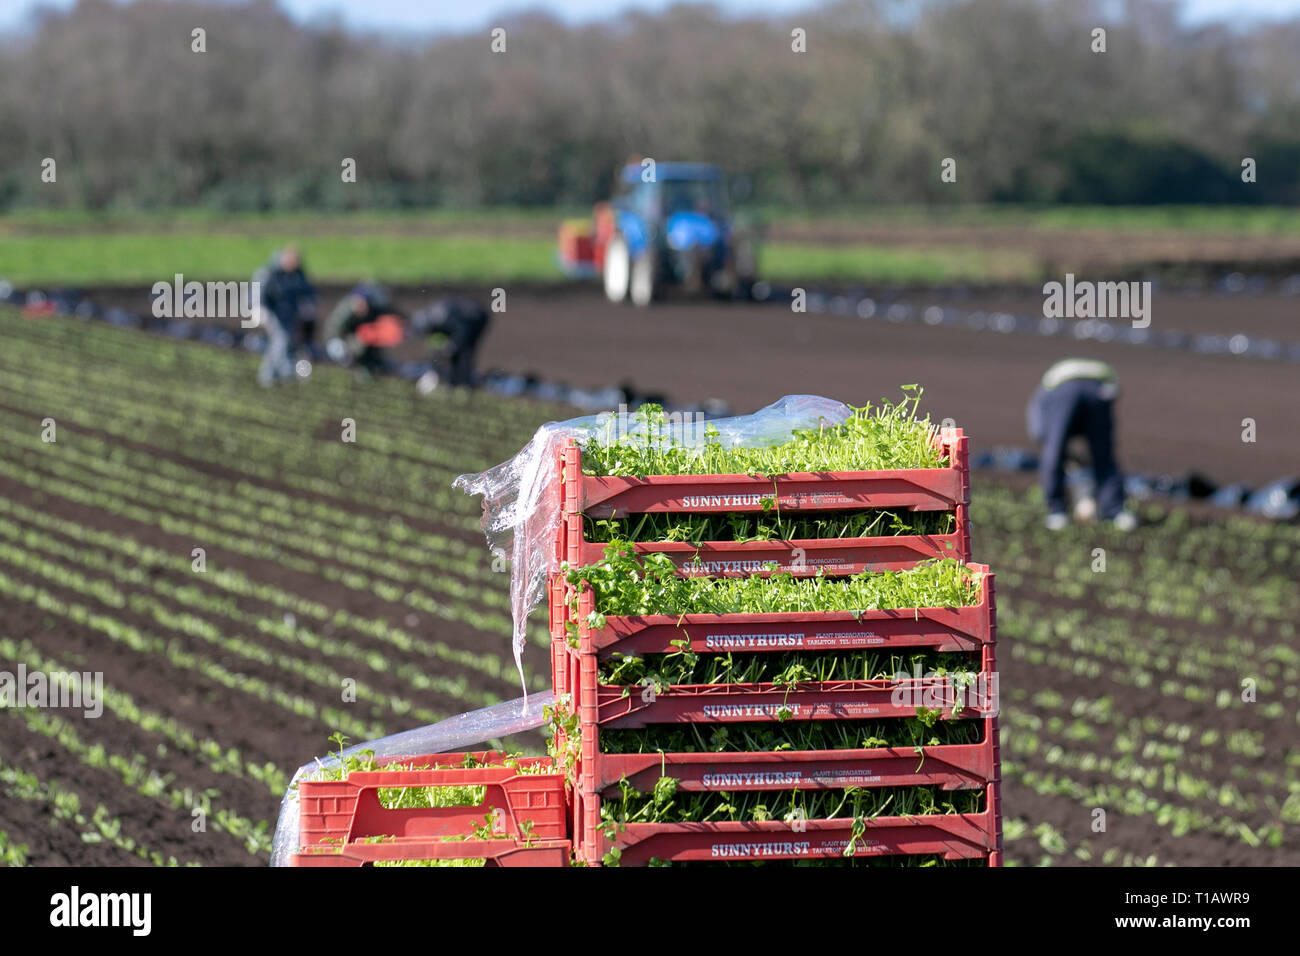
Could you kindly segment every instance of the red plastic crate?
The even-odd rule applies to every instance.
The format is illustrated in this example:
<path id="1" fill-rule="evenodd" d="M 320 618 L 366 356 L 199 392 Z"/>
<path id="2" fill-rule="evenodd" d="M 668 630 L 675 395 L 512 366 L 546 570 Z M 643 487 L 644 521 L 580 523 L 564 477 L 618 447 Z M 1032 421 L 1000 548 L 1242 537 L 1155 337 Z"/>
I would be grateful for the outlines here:
<path id="1" fill-rule="evenodd" d="M 909 747 L 812 751 L 603 754 L 584 763 L 583 785 L 604 796 L 616 793 L 619 782 L 624 779 L 641 792 L 650 792 L 661 775 L 676 778 L 679 792 L 758 791 L 863 787 L 935 786 L 945 790 L 978 789 L 997 779 L 996 754 L 988 745 L 989 719 L 985 719 L 985 742 L 925 747 L 922 756 Z"/>
<path id="2" fill-rule="evenodd" d="M 921 511 L 951 511 L 969 503 L 968 441 L 959 428 L 941 429 L 939 441 L 947 453 L 949 465 L 944 468 L 798 473 L 770 477 L 745 475 L 671 475 L 640 478 L 582 475 L 580 447 L 571 438 L 562 448 L 563 513 L 601 518 L 656 512 L 721 513 L 763 511 L 770 500 L 780 511 L 852 510 L 870 508 Z"/>
<path id="3" fill-rule="evenodd" d="M 967 563 L 967 567 L 979 574 L 982 585 L 980 603 L 968 607 L 870 610 L 853 612 L 607 616 L 604 628 L 586 633 L 590 652 L 603 659 L 616 652 L 631 655 L 672 652 L 676 649 L 672 642 L 686 639 L 694 652 L 776 652 L 925 647 L 940 652 L 977 652 L 993 640 L 995 613 L 994 576 L 986 565 Z M 567 613 L 567 591 L 562 580 L 552 583 L 552 605 L 561 604 L 560 614 Z M 579 617 L 584 618 L 595 608 L 590 591 L 580 597 Z"/>
<path id="4" fill-rule="evenodd" d="M 300 781 L 299 841 L 303 847 L 325 844 L 347 845 L 367 837 L 428 838 L 472 835 L 474 826 L 483 825 L 487 814 L 500 821 L 503 836 L 520 837 L 520 823 L 532 821 L 531 839 L 554 840 L 567 838 L 565 784 L 560 773 L 521 773 L 505 765 L 450 769 L 424 770 L 386 770 L 353 772 L 344 781 Z M 390 809 L 379 804 L 379 788 L 485 786 L 485 800 L 476 806 Z M 392 758 L 391 763 L 422 765 L 462 764 L 467 754 L 433 754 Z M 502 759 L 496 752 L 478 752 L 472 755 L 483 764 Z M 519 764 L 550 767 L 550 758 L 520 758 Z"/>
<path id="5" fill-rule="evenodd" d="M 748 862 L 758 860 L 789 860 L 841 858 L 853 835 L 852 818 L 827 820 L 653 824 L 629 824 L 610 841 L 601 834 L 599 843 L 593 848 L 587 862 L 598 862 L 612 846 L 621 850 L 620 865 L 645 865 L 652 859 L 676 861 Z M 978 814 L 879 817 L 863 821 L 866 830 L 854 841 L 855 856 L 910 855 L 937 855 L 945 859 L 984 859 L 991 865 L 1000 865 L 1000 830 L 995 809 L 987 808 Z"/>
<path id="6" fill-rule="evenodd" d="M 635 728 L 654 723 L 727 723 L 773 721 L 854 720 L 915 716 L 919 707 L 944 710 L 944 720 L 959 698 L 949 678 L 906 680 L 836 681 L 801 684 L 792 690 L 776 684 L 726 684 L 674 685 L 654 695 L 652 701 L 634 692 L 624 697 L 623 688 L 599 685 L 594 696 L 598 724 L 612 728 Z M 986 716 L 994 707 L 978 701 L 963 708 L 963 716 Z"/>
<path id="7" fill-rule="evenodd" d="M 965 562 L 970 558 L 969 529 L 966 505 L 959 505 L 957 511 L 957 530 L 949 534 L 881 536 L 860 538 L 800 539 L 785 541 L 759 541 L 655 542 L 633 542 L 636 554 L 665 553 L 685 575 L 738 576 L 785 572 L 801 577 L 819 574 L 850 575 L 864 571 L 905 570 L 924 560 L 947 557 Z M 564 537 L 563 558 L 575 567 L 596 564 L 603 560 L 606 544 L 586 541 L 581 515 L 565 515 L 561 533 Z"/>
<path id="8" fill-rule="evenodd" d="M 438 841 L 415 839 L 368 843 L 351 843 L 335 851 L 305 852 L 290 856 L 290 865 L 300 867 L 357 867 L 382 861 L 392 861 L 485 859 L 485 866 L 537 867 L 568 866 L 571 855 L 571 843 L 567 840 L 537 841 L 524 845 L 512 840 L 494 840 Z"/>

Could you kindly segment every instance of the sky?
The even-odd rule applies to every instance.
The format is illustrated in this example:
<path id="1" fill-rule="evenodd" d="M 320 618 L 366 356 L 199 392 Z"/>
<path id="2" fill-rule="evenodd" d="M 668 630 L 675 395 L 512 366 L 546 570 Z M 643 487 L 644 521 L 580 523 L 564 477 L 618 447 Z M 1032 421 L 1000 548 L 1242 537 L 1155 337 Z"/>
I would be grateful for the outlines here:
<path id="1" fill-rule="evenodd" d="M 608 18 L 613 10 L 636 9 L 648 11 L 661 10 L 670 5 L 670 0 L 482 0 L 361 0 L 278 0 L 281 7 L 300 20 L 309 21 L 318 17 L 336 15 L 349 27 L 371 30 L 394 30 L 426 32 L 461 32 L 483 28 L 501 14 L 523 8 L 542 8 L 572 23 Z M 1244 17 L 1273 18 L 1300 14 L 1300 0 L 1184 0 L 1185 16 L 1192 23 Z M 811 5 L 808 0 L 713 0 L 715 5 L 732 14 L 788 14 Z M 0 30 L 21 27 L 35 4 L 29 0 L 0 0 Z M 68 9 L 76 0 L 42 0 L 42 5 Z"/>

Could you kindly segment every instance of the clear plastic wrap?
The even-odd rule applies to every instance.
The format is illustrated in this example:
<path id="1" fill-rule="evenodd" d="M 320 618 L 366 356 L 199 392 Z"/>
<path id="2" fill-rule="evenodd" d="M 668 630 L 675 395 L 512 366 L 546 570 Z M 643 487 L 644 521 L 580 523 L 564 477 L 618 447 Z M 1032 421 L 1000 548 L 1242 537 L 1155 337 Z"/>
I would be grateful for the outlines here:
<path id="1" fill-rule="evenodd" d="M 634 412 L 604 413 L 541 425 L 530 442 L 513 458 L 479 474 L 458 476 L 453 487 L 484 497 L 482 526 L 492 553 L 510 562 L 514 658 L 523 684 L 522 659 L 528 615 L 543 599 L 548 574 L 556 570 L 555 541 L 561 519 L 558 461 L 559 448 L 566 437 L 581 441 L 615 435 L 620 438 L 645 437 L 646 425 Z M 844 422 L 850 415 L 849 407 L 838 401 L 811 395 L 789 395 L 752 414 L 710 420 L 707 424 L 718 433 L 713 439 L 727 447 L 760 447 L 788 440 L 796 430 Z M 667 424 L 655 433 L 684 445 L 702 441 L 704 422 L 692 416 L 670 416 Z"/>
<path id="2" fill-rule="evenodd" d="M 343 757 L 367 750 L 372 751 L 376 757 L 410 756 L 476 749 L 480 744 L 539 727 L 543 724 L 543 708 L 552 702 L 552 692 L 547 691 L 455 716 L 434 724 L 346 748 Z M 332 754 L 298 768 L 283 798 L 272 845 L 271 866 L 287 866 L 291 855 L 298 852 L 299 808 L 298 781 L 304 777 L 339 764 L 340 755 Z"/>

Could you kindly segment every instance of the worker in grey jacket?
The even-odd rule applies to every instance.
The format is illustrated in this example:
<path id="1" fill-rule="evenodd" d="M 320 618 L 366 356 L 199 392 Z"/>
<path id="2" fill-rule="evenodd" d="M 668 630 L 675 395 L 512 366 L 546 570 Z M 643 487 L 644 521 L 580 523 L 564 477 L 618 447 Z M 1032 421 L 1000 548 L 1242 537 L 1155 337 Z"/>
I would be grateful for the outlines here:
<path id="1" fill-rule="evenodd" d="M 1116 461 L 1114 446 L 1114 406 L 1120 391 L 1118 376 L 1109 364 L 1097 360 L 1070 358 L 1056 363 L 1045 373 L 1028 406 L 1027 421 L 1030 436 L 1040 447 L 1039 476 L 1048 510 L 1046 525 L 1055 531 L 1066 527 L 1070 520 L 1066 502 L 1064 474 L 1068 443 L 1073 437 L 1083 437 L 1088 445 L 1094 479 L 1097 517 L 1124 531 L 1136 528 L 1136 516 L 1124 509 L 1123 478 Z"/>

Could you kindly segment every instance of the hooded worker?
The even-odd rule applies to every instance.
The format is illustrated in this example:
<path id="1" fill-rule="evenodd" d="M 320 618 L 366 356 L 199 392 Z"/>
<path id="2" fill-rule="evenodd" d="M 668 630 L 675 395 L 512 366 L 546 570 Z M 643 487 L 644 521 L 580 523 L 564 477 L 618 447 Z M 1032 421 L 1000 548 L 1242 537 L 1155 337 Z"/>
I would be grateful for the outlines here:
<path id="1" fill-rule="evenodd" d="M 479 302 L 463 297 L 447 297 L 414 314 L 411 320 L 412 331 L 420 334 L 442 336 L 447 342 L 444 359 L 448 368 L 448 380 L 451 385 L 473 386 L 475 381 L 474 360 L 479 343 L 489 323 L 488 312 Z"/>
<path id="2" fill-rule="evenodd" d="M 1069 441 L 1075 437 L 1084 437 L 1088 446 L 1094 480 L 1096 516 L 1127 532 L 1137 526 L 1136 516 L 1124 509 L 1123 478 L 1116 461 L 1114 446 L 1114 406 L 1120 392 L 1118 375 L 1110 365 L 1099 360 L 1071 358 L 1056 362 L 1044 375 L 1027 408 L 1027 423 L 1030 436 L 1040 447 L 1039 476 L 1048 510 L 1046 524 L 1049 529 L 1060 530 L 1070 523 L 1065 494 L 1064 472 Z M 1079 511 L 1082 518 L 1088 514 L 1085 507 Z"/>
<path id="3" fill-rule="evenodd" d="M 386 370 L 387 365 L 382 349 L 401 343 L 404 336 L 404 318 L 393 304 L 387 290 L 375 283 L 362 283 L 354 288 L 336 307 L 327 320 L 325 328 L 328 355 L 341 363 L 357 367 L 363 379 Z"/>

